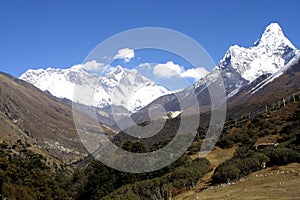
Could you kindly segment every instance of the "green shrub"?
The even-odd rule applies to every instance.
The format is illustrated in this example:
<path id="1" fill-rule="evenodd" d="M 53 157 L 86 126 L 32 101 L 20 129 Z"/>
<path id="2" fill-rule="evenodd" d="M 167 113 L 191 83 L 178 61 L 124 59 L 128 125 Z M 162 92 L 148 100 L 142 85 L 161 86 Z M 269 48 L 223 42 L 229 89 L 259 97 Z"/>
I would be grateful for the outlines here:
<path id="1" fill-rule="evenodd" d="M 267 162 L 267 166 L 282 165 L 283 165 L 294 162 L 300 162 L 300 153 L 288 148 L 280 146 L 275 146 L 277 147 L 268 147 L 263 150 L 263 153 L 270 158 L 269 162 Z"/>
<path id="2" fill-rule="evenodd" d="M 46 159 L 41 155 L 35 153 L 27 149 L 30 146 L 25 143 L 25 144 L 19 139 L 16 143 L 10 146 L 6 144 L 2 144 L 0 150 L 1 157 L 0 162 L 0 186 L 2 189 L 2 195 L 8 199 L 67 199 L 67 193 L 62 189 L 62 185 L 56 180 L 56 173 L 51 170 L 49 166 L 46 165 Z M 12 153 L 11 149 L 14 149 L 15 153 Z"/>
<path id="3" fill-rule="evenodd" d="M 229 182 L 227 181 L 238 179 L 242 177 L 246 176 L 255 171 L 262 169 L 263 165 L 264 162 L 270 161 L 268 157 L 261 153 L 252 151 L 247 148 L 241 148 L 241 149 L 237 151 L 233 158 L 223 163 L 217 167 L 212 177 L 213 181 L 217 183 Z"/>
<path id="4" fill-rule="evenodd" d="M 146 147 L 143 143 L 139 142 L 135 142 L 127 141 L 123 144 L 122 149 L 123 149 L 127 151 L 133 152 L 136 153 L 143 153 L 147 152 L 147 148 Z"/>
<path id="5" fill-rule="evenodd" d="M 104 200 L 115 199 L 128 199 L 130 196 L 130 199 L 170 199 L 175 191 L 179 192 L 188 188 L 195 186 L 205 173 L 207 173 L 210 167 L 209 161 L 206 159 L 197 159 L 196 161 L 192 162 L 180 167 L 176 168 L 171 172 L 159 177 L 153 179 L 135 182 L 131 184 L 126 185 L 116 190 L 110 194 L 103 198 Z"/>

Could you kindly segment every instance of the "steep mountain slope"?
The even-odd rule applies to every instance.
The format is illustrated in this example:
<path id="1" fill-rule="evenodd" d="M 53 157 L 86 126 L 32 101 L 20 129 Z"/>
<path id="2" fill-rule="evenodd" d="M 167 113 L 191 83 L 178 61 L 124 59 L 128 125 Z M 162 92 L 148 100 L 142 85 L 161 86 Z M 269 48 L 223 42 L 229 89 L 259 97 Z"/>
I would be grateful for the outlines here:
<path id="1" fill-rule="evenodd" d="M 261 107 L 265 105 L 270 105 L 276 101 L 291 95 L 300 91 L 300 57 L 297 57 L 292 64 L 281 73 L 266 77 L 261 77 L 262 80 L 257 84 L 251 85 L 247 85 L 241 88 L 239 92 L 233 97 L 228 99 L 228 116 L 234 117 L 243 115 L 243 114 L 254 111 L 257 107 Z"/>
<path id="2" fill-rule="evenodd" d="M 26 82 L 15 78 L 9 75 L 0 72 L 0 121 L 1 139 L 10 143 L 18 139 L 24 140 L 43 151 L 47 152 L 64 162 L 69 162 L 77 158 L 80 158 L 88 154 L 81 143 L 74 125 L 71 107 L 63 102 L 59 99 L 44 93 L 37 88 Z"/>
<path id="3" fill-rule="evenodd" d="M 164 87 L 156 85 L 150 80 L 143 76 L 135 69 L 125 69 L 120 66 L 114 68 L 111 72 L 99 77 L 95 74 L 89 74 L 83 69 L 76 66 L 69 69 L 55 69 L 49 68 L 45 70 L 41 69 L 35 70 L 29 70 L 20 76 L 20 79 L 24 80 L 34 85 L 44 91 L 48 91 L 55 96 L 61 98 L 66 98 L 73 101 L 73 95 L 75 84 L 84 89 L 91 88 L 95 90 L 94 97 L 94 103 L 91 105 L 108 111 L 112 105 L 118 107 L 123 107 L 132 112 L 136 111 L 160 96 L 167 94 L 169 91 Z M 88 100 L 80 103 L 88 104 Z"/>

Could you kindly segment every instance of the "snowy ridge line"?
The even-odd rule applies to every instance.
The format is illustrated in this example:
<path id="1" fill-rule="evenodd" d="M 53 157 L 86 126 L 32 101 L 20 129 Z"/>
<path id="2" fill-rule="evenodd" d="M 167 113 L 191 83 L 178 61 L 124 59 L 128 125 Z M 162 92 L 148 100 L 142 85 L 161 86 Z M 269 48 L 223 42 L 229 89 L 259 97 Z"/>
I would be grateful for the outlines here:
<path id="1" fill-rule="evenodd" d="M 142 75 L 136 69 L 125 69 L 120 66 L 118 66 L 108 73 L 102 76 L 95 74 L 88 73 L 84 70 L 73 67 L 66 69 L 55 69 L 51 68 L 34 70 L 30 69 L 20 76 L 19 78 L 28 82 L 34 85 L 43 91 L 48 91 L 55 97 L 68 99 L 72 101 L 74 100 L 74 92 L 75 88 L 77 94 L 80 90 L 84 91 L 94 90 L 94 99 L 90 100 L 88 96 L 83 96 L 74 103 L 81 103 L 87 105 L 105 109 L 111 106 L 117 106 L 122 107 L 129 112 L 135 112 L 161 96 L 172 92 L 160 85 L 155 84 L 154 82 Z"/>
<path id="2" fill-rule="evenodd" d="M 289 69 L 290 67 L 298 62 L 299 62 L 300 58 L 300 51 L 297 51 L 294 58 L 286 65 L 278 71 L 260 83 L 253 88 L 247 93 L 251 95 L 253 95 L 254 94 L 261 89 L 271 82 L 275 79 L 282 75 L 285 71 Z"/>

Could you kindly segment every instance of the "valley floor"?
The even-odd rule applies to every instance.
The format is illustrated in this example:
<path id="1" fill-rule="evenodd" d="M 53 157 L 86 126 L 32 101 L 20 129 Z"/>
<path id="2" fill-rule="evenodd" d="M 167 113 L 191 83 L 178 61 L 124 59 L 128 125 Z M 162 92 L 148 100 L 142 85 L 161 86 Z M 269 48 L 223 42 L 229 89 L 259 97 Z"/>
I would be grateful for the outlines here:
<path id="1" fill-rule="evenodd" d="M 181 194 L 173 199 L 180 200 L 188 200 L 203 199 L 207 200 L 220 199 L 300 199 L 300 190 L 298 189 L 300 184 L 300 163 L 293 163 L 288 165 L 284 166 L 268 168 L 254 173 L 238 181 L 232 182 L 228 184 L 223 184 L 221 185 L 208 187 L 207 189 L 201 190 L 197 189 L 191 190 Z"/>

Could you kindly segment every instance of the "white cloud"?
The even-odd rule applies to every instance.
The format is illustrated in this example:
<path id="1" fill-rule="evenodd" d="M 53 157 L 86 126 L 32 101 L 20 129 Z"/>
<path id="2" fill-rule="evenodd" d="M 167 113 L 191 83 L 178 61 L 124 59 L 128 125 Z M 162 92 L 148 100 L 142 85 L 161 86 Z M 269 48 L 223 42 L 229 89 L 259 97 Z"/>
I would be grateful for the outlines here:
<path id="1" fill-rule="evenodd" d="M 105 64 L 101 63 L 96 62 L 98 61 L 93 60 L 91 61 L 89 61 L 83 64 L 78 64 L 71 67 L 73 69 L 82 70 L 94 72 L 102 72 L 105 67 Z"/>
<path id="2" fill-rule="evenodd" d="M 153 71 L 154 75 L 158 76 L 159 77 L 166 78 L 170 78 L 176 76 L 180 76 L 183 70 L 183 68 L 182 67 L 178 65 L 173 63 L 172 61 L 168 61 L 167 63 L 163 64 L 158 64 L 153 67 Z"/>
<path id="3" fill-rule="evenodd" d="M 129 62 L 133 57 L 134 59 L 135 53 L 134 55 L 134 51 L 133 49 L 125 48 L 124 49 L 120 49 L 117 54 L 117 55 L 114 56 L 114 59 L 123 59 L 126 61 L 124 62 Z"/>
<path id="4" fill-rule="evenodd" d="M 193 68 L 185 70 L 182 66 L 179 65 L 172 62 L 173 61 L 168 61 L 167 63 L 163 64 L 158 64 L 153 67 L 153 74 L 156 76 L 163 78 L 179 77 L 182 78 L 193 78 L 196 80 L 198 80 L 206 75 L 209 72 L 204 68 Z M 146 66 L 146 62 L 144 65 Z"/>
<path id="5" fill-rule="evenodd" d="M 181 66 L 171 61 L 169 61 L 165 63 L 156 64 L 158 63 L 141 63 L 136 69 L 143 75 L 151 80 L 157 84 L 158 84 L 162 85 L 172 91 L 180 90 L 192 84 L 207 74 L 208 72 L 206 69 L 202 68 L 195 68 L 185 69 Z"/>
<path id="6" fill-rule="evenodd" d="M 139 64 L 137 68 L 139 69 L 146 70 L 150 71 L 151 70 L 152 72 L 153 66 L 149 63 L 143 63 Z"/>
<path id="7" fill-rule="evenodd" d="M 193 68 L 189 69 L 185 71 L 181 74 L 182 77 L 193 78 L 196 80 L 200 80 L 198 79 L 202 78 L 209 73 L 205 68 Z"/>

